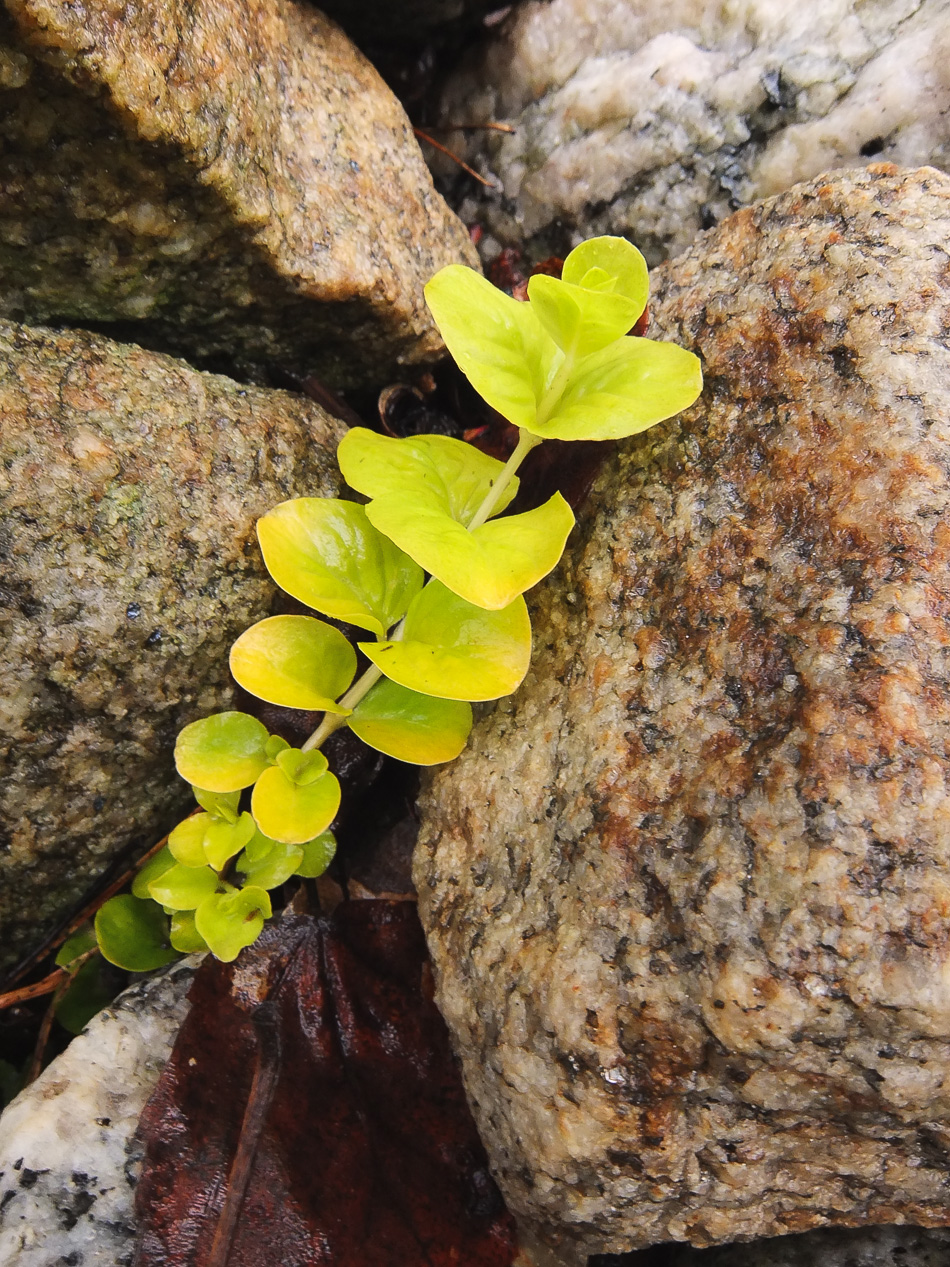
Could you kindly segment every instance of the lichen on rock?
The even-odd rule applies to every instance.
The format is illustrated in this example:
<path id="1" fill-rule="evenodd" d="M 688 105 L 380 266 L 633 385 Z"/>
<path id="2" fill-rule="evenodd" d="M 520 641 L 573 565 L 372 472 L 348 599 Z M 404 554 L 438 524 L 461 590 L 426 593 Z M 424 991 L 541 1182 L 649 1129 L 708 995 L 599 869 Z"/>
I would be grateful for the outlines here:
<path id="1" fill-rule="evenodd" d="M 507 1201 L 548 1243 L 586 1252 L 618 1252 L 674 1239 L 705 1245 L 837 1225 L 904 1222 L 950 1226 L 950 543 L 950 176 L 881 167 L 829 175 L 738 213 L 654 276 L 651 334 L 688 346 L 703 358 L 706 392 L 693 409 L 625 444 L 600 477 L 558 573 L 534 595 L 535 658 L 524 688 L 483 715 L 464 754 L 429 782 L 414 872 L 444 1013 L 454 1034 L 473 1108 Z"/>

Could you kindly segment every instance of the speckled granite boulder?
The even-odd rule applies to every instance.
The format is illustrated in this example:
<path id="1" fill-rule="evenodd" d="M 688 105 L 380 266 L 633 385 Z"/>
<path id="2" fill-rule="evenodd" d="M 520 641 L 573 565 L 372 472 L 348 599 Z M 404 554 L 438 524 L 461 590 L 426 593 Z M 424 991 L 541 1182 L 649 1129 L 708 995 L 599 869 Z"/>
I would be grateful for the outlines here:
<path id="1" fill-rule="evenodd" d="M 173 772 L 172 749 L 179 726 L 228 702 L 227 652 L 233 637 L 268 611 L 273 589 L 259 556 L 254 527 L 257 516 L 288 496 L 337 491 L 335 446 L 344 428 L 301 397 L 240 386 L 224 377 L 201 374 L 180 362 L 87 334 L 50 333 L 0 322 L 0 675 L 6 687 L 0 694 L 0 968 L 31 946 L 125 847 L 158 836 L 183 802 L 184 786 Z"/>
<path id="2" fill-rule="evenodd" d="M 79 5 L 63 0 L 4 0 L 0 7 L 0 255 L 0 316 L 34 322 L 115 323 L 111 333 L 194 358 L 222 355 L 257 362 L 272 360 L 313 371 L 336 386 L 386 379 L 399 365 L 432 358 L 442 347 L 423 301 L 422 286 L 441 265 L 473 257 L 467 233 L 435 192 L 408 121 L 394 96 L 341 32 L 315 9 L 286 0 L 142 0 L 134 5 L 114 0 Z"/>
<path id="3" fill-rule="evenodd" d="M 504 243 L 529 238 L 540 255 L 564 249 L 594 232 L 622 233 L 638 243 L 654 263 L 691 245 L 698 233 L 742 205 L 827 170 L 872 161 L 950 166 L 950 9 L 943 0 L 747 0 L 741 4 L 686 0 L 528 0 L 475 61 L 452 76 L 442 108 L 445 122 L 509 121 L 517 126 L 511 136 L 487 130 L 448 134 L 448 145 L 502 181 L 503 197 L 478 188 L 461 208 L 464 219 L 483 218 Z M 442 163 L 446 177 L 464 183 L 457 170 Z"/>
<path id="4" fill-rule="evenodd" d="M 132 1262 L 135 1235 L 132 1201 L 141 1153 L 134 1136 L 139 1116 L 162 1071 L 187 1010 L 186 996 L 198 957 L 129 989 L 92 1021 L 85 1031 L 0 1115 L 0 1261 L 6 1267 L 123 1267 Z"/>
<path id="5" fill-rule="evenodd" d="M 737 214 L 656 275 L 652 332 L 692 347 L 703 357 L 707 390 L 693 410 L 625 445 L 602 473 L 556 577 L 535 595 L 535 660 L 523 690 L 482 717 L 464 754 L 429 783 L 414 872 L 445 1013 L 493 1167 L 511 1207 L 549 1243 L 596 1253 L 685 1239 L 699 1245 L 871 1222 L 950 1225 L 950 443 L 950 177 L 928 168 L 910 174 L 885 166 L 824 178 Z"/>

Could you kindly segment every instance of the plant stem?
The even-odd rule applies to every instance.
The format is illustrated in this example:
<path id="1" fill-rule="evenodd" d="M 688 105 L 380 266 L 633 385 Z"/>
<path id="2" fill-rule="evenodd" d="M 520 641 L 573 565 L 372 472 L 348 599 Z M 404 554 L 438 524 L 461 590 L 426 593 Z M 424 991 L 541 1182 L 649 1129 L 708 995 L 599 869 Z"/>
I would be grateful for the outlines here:
<path id="1" fill-rule="evenodd" d="M 576 357 L 575 352 L 576 342 L 571 348 L 566 350 L 562 363 L 553 381 L 538 406 L 536 417 L 536 425 L 542 425 L 547 422 L 559 402 L 564 389 L 575 366 Z"/>
<path id="2" fill-rule="evenodd" d="M 467 526 L 467 531 L 473 531 L 487 521 L 528 453 L 542 442 L 543 438 L 521 429 L 518 443 L 497 480 L 488 491 L 471 521 Z M 372 664 L 339 701 L 342 707 L 352 711 L 383 675 L 380 669 Z M 305 752 L 319 749 L 334 732 L 347 724 L 347 718 L 336 714 L 326 713 L 320 724 L 304 743 L 301 750 Z M 404 617 L 390 634 L 387 641 L 395 641 L 401 638 L 405 621 Z"/>
<path id="3" fill-rule="evenodd" d="M 339 701 L 342 707 L 352 710 L 362 699 L 382 676 L 382 671 L 372 664 Z M 326 713 L 320 725 L 302 745 L 303 752 L 319 749 L 328 737 L 347 723 L 347 717 L 336 714 Z"/>
<path id="4" fill-rule="evenodd" d="M 501 497 L 510 484 L 522 462 L 530 451 L 542 442 L 542 438 L 522 429 L 519 433 L 519 440 L 515 449 L 497 480 L 490 489 L 467 527 L 469 532 L 483 525 L 492 514 Z"/>

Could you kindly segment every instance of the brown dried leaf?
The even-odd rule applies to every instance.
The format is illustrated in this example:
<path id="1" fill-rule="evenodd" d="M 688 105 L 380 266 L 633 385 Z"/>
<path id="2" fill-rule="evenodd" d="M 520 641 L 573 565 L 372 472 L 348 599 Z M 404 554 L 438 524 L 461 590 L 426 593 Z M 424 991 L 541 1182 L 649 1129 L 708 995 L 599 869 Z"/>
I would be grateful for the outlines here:
<path id="1" fill-rule="evenodd" d="M 210 959 L 200 968 L 191 991 L 192 1009 L 140 1126 L 146 1141 L 146 1165 L 135 1199 L 142 1234 L 136 1267 L 319 1267 L 509 1267 L 515 1256 L 513 1224 L 492 1180 L 466 1103 L 444 1025 L 426 987 L 430 966 L 413 902 L 360 901 L 343 903 L 329 918 L 287 917 L 229 966 Z"/>

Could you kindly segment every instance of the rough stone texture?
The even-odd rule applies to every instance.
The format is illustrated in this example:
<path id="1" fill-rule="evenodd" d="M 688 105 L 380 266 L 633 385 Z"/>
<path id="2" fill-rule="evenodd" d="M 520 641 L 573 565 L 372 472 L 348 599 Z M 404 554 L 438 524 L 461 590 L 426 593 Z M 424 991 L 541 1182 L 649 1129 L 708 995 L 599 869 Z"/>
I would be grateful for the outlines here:
<path id="1" fill-rule="evenodd" d="M 334 449 L 344 428 L 301 397 L 240 386 L 220 376 L 202 374 L 178 361 L 87 334 L 59 334 L 0 323 L 0 676 L 6 685 L 0 696 L 0 966 L 6 966 L 40 936 L 127 845 L 159 836 L 182 803 L 184 786 L 173 772 L 172 750 L 178 727 L 229 702 L 227 655 L 230 641 L 267 611 L 274 590 L 260 560 L 254 526 L 258 516 L 287 497 L 338 491 Z"/>
<path id="2" fill-rule="evenodd" d="M 147 0 L 133 5 L 117 0 L 78 5 L 67 0 L 5 0 L 0 9 L 0 316 L 31 322 L 110 323 L 109 332 L 194 358 L 224 356 L 258 362 L 273 360 L 315 372 L 336 386 L 386 379 L 402 363 L 431 359 L 442 347 L 423 301 L 422 286 L 442 264 L 475 259 L 466 231 L 435 192 L 406 115 L 370 65 L 329 20 L 312 8 L 285 0 Z"/>
<path id="3" fill-rule="evenodd" d="M 132 1200 L 141 1152 L 133 1137 L 142 1110 L 162 1071 L 187 1010 L 186 995 L 198 960 L 197 956 L 129 989 L 92 1021 L 83 1033 L 0 1115 L 0 1262 L 9 1267 L 125 1267 L 132 1262 L 134 1230 Z"/>
<path id="4" fill-rule="evenodd" d="M 882 160 L 909 165 L 950 166 L 950 9 L 943 0 L 743 0 L 742 4 L 715 0 L 534 0 L 519 7 L 499 36 L 450 82 L 441 112 L 445 122 L 509 121 L 516 133 L 472 132 L 448 134 L 447 144 L 503 184 L 504 198 L 479 189 L 461 207 L 463 219 L 483 218 L 504 243 L 535 237 L 537 253 L 560 251 L 594 232 L 622 233 L 638 243 L 653 263 L 690 246 L 698 233 L 744 203 L 773 194 L 829 169 Z M 458 171 L 441 164 L 447 176 Z"/>
<path id="5" fill-rule="evenodd" d="M 601 475 L 557 577 L 535 596 L 535 661 L 523 690 L 482 717 L 463 756 L 429 783 L 414 875 L 439 981 L 439 1002 L 453 1032 L 479 1126 L 507 1200 L 548 1241 L 600 1253 L 683 1239 L 698 1245 L 868 1222 L 950 1225 L 950 520 L 950 178 L 930 168 L 907 174 L 885 165 L 816 181 L 737 214 L 657 275 L 651 332 L 695 348 L 705 361 L 706 391 L 697 407 L 625 445 Z"/>

